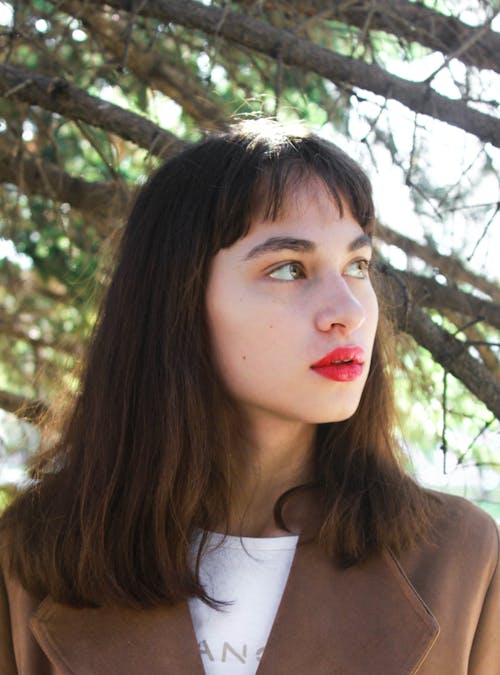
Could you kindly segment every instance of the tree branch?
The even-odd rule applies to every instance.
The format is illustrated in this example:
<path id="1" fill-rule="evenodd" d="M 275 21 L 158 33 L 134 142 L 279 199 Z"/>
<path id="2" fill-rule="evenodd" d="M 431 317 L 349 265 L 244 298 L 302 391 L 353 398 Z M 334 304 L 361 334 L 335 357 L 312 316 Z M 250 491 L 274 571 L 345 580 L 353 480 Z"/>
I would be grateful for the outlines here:
<path id="1" fill-rule="evenodd" d="M 358 2 L 336 3 L 331 0 L 299 0 L 293 3 L 293 11 L 312 18 L 318 14 L 323 18 L 334 19 L 366 31 L 383 31 L 410 42 L 417 42 L 430 49 L 452 57 L 457 53 L 459 59 L 467 65 L 494 70 L 500 73 L 500 35 L 491 29 L 488 25 L 475 27 L 467 25 L 454 16 L 447 16 L 418 2 L 416 3 L 405 0 L 371 0 L 371 2 Z M 282 11 L 291 11 L 290 2 L 277 2 L 273 1 L 265 1 L 265 6 L 276 11 L 282 4 Z M 248 0 L 241 4 L 248 6 Z"/>
<path id="2" fill-rule="evenodd" d="M 130 202 L 131 194 L 118 182 L 91 183 L 80 178 L 74 177 L 61 170 L 56 164 L 33 157 L 17 148 L 14 144 L 6 139 L 4 135 L 0 135 L 0 181 L 17 185 L 25 194 L 39 194 L 59 202 L 66 202 L 74 208 L 84 211 L 93 217 L 93 222 L 97 232 L 103 237 L 108 235 L 110 230 L 110 222 L 116 222 L 126 211 Z"/>
<path id="3" fill-rule="evenodd" d="M 298 67 L 314 72 L 336 83 L 346 83 L 398 101 L 415 112 L 425 114 L 474 134 L 483 141 L 500 147 L 500 121 L 491 116 L 469 107 L 465 101 L 449 99 L 433 90 L 427 82 L 415 83 L 388 73 L 378 66 L 341 55 L 301 38 L 286 30 L 280 29 L 246 15 L 223 9 L 204 5 L 193 0 L 150 0 L 139 8 L 142 15 L 166 22 L 172 22 L 210 34 L 223 37 L 230 41 L 265 54 L 275 60 L 278 54 L 284 64 Z M 130 0 L 108 0 L 108 4 L 116 8 L 130 10 Z M 84 0 L 95 4 L 97 0 Z"/>
<path id="4" fill-rule="evenodd" d="M 0 96 L 11 98 L 50 110 L 70 119 L 79 120 L 108 131 L 134 143 L 155 155 L 163 156 L 183 146 L 183 142 L 170 132 L 163 129 L 141 116 L 88 94 L 82 90 L 73 86 L 63 79 L 44 76 L 34 72 L 7 65 L 0 65 Z"/>
<path id="5" fill-rule="evenodd" d="M 212 92 L 187 68 L 178 63 L 173 64 L 162 54 L 140 49 L 132 38 L 128 41 L 124 64 L 140 80 L 174 100 L 182 107 L 184 111 L 206 129 L 223 129 L 227 127 L 227 115 L 221 110 L 220 100 L 216 103 Z M 104 47 L 119 60 L 124 57 L 124 46 L 123 37 L 128 27 L 114 12 L 111 17 L 73 0 L 64 0 L 60 6 L 64 9 L 69 10 L 82 21 L 94 38 L 98 38 Z"/>
<path id="6" fill-rule="evenodd" d="M 442 314 L 457 326 L 457 332 L 465 335 L 467 345 L 472 346 L 478 351 L 486 367 L 494 378 L 498 381 L 500 373 L 500 362 L 498 357 L 492 348 L 492 345 L 485 338 L 484 334 L 479 331 L 476 323 L 469 325 L 465 325 L 463 315 L 446 309 Z"/>
<path id="7" fill-rule="evenodd" d="M 0 283 L 8 293 L 15 297 L 17 303 L 21 302 L 26 298 L 32 300 L 34 296 L 40 296 L 47 299 L 52 303 L 59 303 L 68 304 L 68 289 L 61 281 L 54 278 L 42 279 L 36 268 L 28 269 L 22 269 L 15 263 L 5 258 L 0 262 Z"/>
<path id="8" fill-rule="evenodd" d="M 410 334 L 417 342 L 431 353 L 435 361 L 457 378 L 500 419 L 500 385 L 484 365 L 470 354 L 467 345 L 455 338 L 435 323 L 424 311 L 409 301 L 401 285 L 389 269 L 384 276 L 386 296 L 391 298 L 389 305 L 395 317 L 398 329 Z"/>
<path id="9" fill-rule="evenodd" d="M 29 329 L 36 324 L 34 316 L 29 327 L 26 327 L 18 317 L 14 317 L 7 314 L 0 309 L 0 333 L 8 337 L 25 342 L 36 348 L 49 348 L 59 352 L 73 356 L 78 356 L 81 350 L 81 346 L 70 340 L 65 340 L 64 343 L 58 339 L 47 339 L 43 337 L 31 337 L 29 333 Z"/>
<path id="10" fill-rule="evenodd" d="M 396 272 L 405 283 L 415 304 L 421 306 L 434 308 L 442 311 L 451 310 L 465 316 L 479 318 L 490 325 L 500 329 L 500 305 L 478 298 L 455 287 L 441 284 L 431 278 L 404 271 Z"/>
<path id="11" fill-rule="evenodd" d="M 0 391 L 0 408 L 15 414 L 19 417 L 27 420 L 35 424 L 39 422 L 41 417 L 47 412 L 47 405 L 40 401 L 28 399 L 22 396 L 6 391 Z"/>
<path id="12" fill-rule="evenodd" d="M 407 255 L 420 258 L 454 282 L 463 282 L 471 285 L 490 296 L 496 304 L 500 304 L 500 292 L 498 285 L 468 270 L 457 258 L 441 254 L 431 246 L 421 244 L 377 222 L 376 235 L 387 244 L 396 246 L 404 251 Z"/>

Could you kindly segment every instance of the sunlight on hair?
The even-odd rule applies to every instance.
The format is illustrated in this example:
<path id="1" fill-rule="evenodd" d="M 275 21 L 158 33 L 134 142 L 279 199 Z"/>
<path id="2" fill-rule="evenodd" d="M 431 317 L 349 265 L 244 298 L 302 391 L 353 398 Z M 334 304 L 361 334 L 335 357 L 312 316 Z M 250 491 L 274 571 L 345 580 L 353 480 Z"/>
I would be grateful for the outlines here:
<path id="1" fill-rule="evenodd" d="M 254 135 L 254 139 L 248 146 L 251 151 L 262 139 L 267 141 L 271 150 L 282 148 L 287 145 L 293 145 L 293 137 L 302 138 L 310 133 L 310 130 L 303 124 L 292 122 L 284 124 L 277 121 L 276 119 L 267 117 L 255 117 L 251 118 L 245 118 L 237 121 L 233 128 L 237 131 L 241 131 L 244 134 L 250 133 Z"/>

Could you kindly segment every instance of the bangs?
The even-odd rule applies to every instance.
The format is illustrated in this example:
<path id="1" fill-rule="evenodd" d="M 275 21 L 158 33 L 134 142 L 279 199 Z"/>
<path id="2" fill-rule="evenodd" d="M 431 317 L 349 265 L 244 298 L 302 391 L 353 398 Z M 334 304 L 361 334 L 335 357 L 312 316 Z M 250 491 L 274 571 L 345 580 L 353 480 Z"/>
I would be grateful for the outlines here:
<path id="1" fill-rule="evenodd" d="M 288 195 L 293 194 L 303 185 L 318 179 L 329 193 L 342 217 L 346 203 L 359 224 L 368 234 L 372 234 L 374 217 L 371 185 L 361 169 L 356 165 L 335 146 L 317 137 L 312 136 L 299 139 L 301 143 L 293 143 L 290 150 L 267 165 L 260 180 L 260 207 L 266 218 L 274 220 L 279 216 L 284 200 Z M 259 205 L 259 199 L 254 200 Z"/>
<path id="2" fill-rule="evenodd" d="M 301 163 L 289 162 L 283 167 L 272 166 L 254 187 L 251 199 L 254 208 L 250 214 L 250 220 L 264 220 L 274 222 L 281 217 L 289 199 L 303 189 L 315 184 L 325 189 L 332 199 L 335 206 L 341 218 L 344 214 L 345 197 L 338 190 L 334 184 L 328 184 L 323 177 L 319 176 Z"/>
<path id="3" fill-rule="evenodd" d="M 248 233 L 251 223 L 257 218 L 274 221 L 280 216 L 286 199 L 297 192 L 303 184 L 319 180 L 328 192 L 342 217 L 347 205 L 354 218 L 369 236 L 373 235 L 375 219 L 371 185 L 366 175 L 359 165 L 332 143 L 308 132 L 295 135 L 279 136 L 278 140 L 271 134 L 249 133 L 246 127 L 238 133 L 232 133 L 229 139 L 228 160 L 225 166 L 224 175 L 220 176 L 215 223 L 218 234 L 216 248 L 226 248 Z"/>

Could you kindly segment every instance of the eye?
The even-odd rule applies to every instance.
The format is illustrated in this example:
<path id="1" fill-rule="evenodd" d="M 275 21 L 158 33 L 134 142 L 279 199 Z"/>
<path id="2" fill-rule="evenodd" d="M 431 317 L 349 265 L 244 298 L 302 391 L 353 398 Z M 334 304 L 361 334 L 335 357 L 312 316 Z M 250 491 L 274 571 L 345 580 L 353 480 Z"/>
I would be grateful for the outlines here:
<path id="1" fill-rule="evenodd" d="M 269 277 L 279 280 L 284 281 L 292 281 L 296 280 L 300 278 L 305 278 L 305 273 L 303 267 L 299 263 L 295 262 L 290 262 L 282 265 L 276 268 L 269 273 Z"/>
<path id="2" fill-rule="evenodd" d="M 359 259 L 351 262 L 347 266 L 345 274 L 351 277 L 360 279 L 364 279 L 368 278 L 369 274 L 370 265 L 370 261 L 366 259 Z"/>

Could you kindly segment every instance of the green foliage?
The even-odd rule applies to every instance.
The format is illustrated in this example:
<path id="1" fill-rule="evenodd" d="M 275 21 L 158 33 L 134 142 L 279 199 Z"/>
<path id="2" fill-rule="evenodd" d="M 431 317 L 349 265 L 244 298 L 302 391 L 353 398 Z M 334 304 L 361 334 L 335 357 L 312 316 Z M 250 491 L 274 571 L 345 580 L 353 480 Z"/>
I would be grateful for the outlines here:
<path id="1" fill-rule="evenodd" d="M 11 487 L 3 486 L 0 489 L 0 513 L 2 513 L 12 500 L 15 495 L 15 489 Z"/>
<path id="2" fill-rule="evenodd" d="M 461 382 L 438 366 L 428 351 L 418 346 L 408 335 L 400 339 L 398 346 L 398 367 L 395 372 L 396 396 L 400 416 L 404 423 L 405 439 L 409 446 L 420 449 L 429 456 L 437 451 L 442 452 L 444 444 L 446 450 L 453 453 L 460 459 L 460 463 L 477 462 L 494 465 L 498 460 L 496 447 L 492 439 L 494 432 L 500 432 L 500 426 L 486 406 L 470 395 Z"/>
<path id="3" fill-rule="evenodd" d="M 481 500 L 479 500 L 475 503 L 489 513 L 499 524 L 500 522 L 500 503 Z"/>

